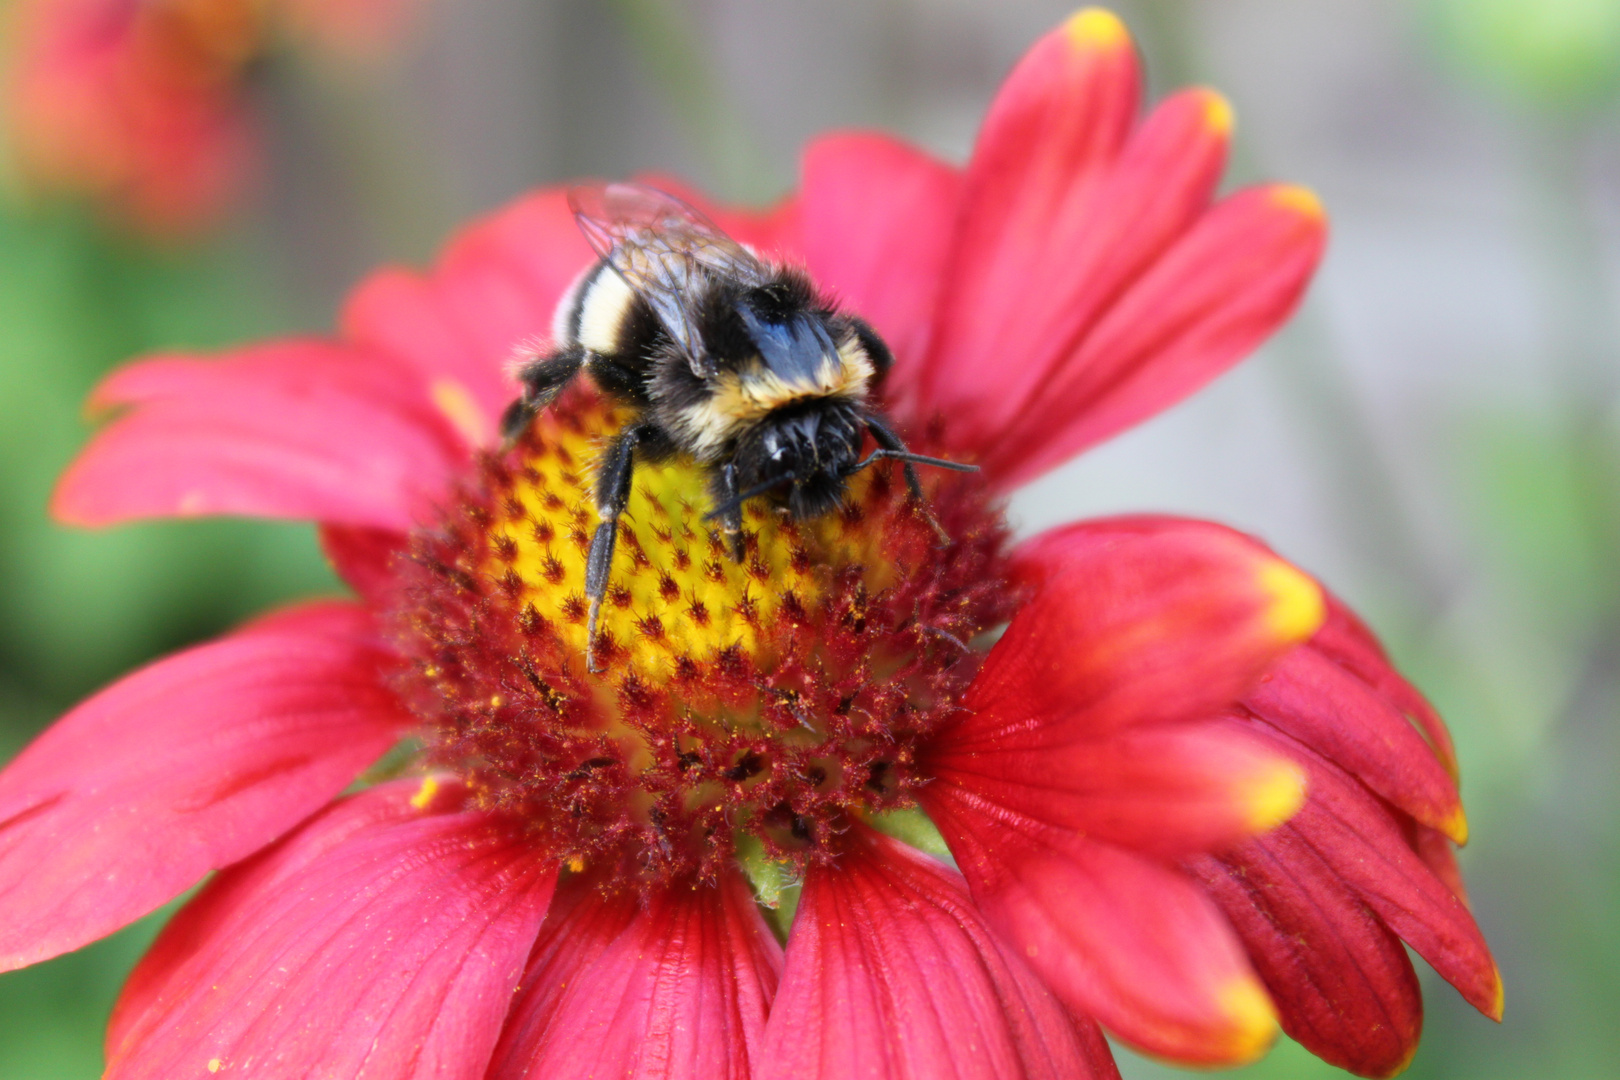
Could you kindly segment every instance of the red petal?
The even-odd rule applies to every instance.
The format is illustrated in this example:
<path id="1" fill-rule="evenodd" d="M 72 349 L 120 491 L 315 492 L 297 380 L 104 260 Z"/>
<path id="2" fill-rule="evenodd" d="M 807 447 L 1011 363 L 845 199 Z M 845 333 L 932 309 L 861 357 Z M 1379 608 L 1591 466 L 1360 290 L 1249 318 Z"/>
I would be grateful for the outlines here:
<path id="1" fill-rule="evenodd" d="M 745 883 L 735 877 L 720 888 L 676 886 L 644 903 L 626 895 L 605 900 L 592 883 L 580 880 L 546 924 L 530 962 L 522 989 L 488 1075 L 490 1080 L 568 1080 L 610 1076 L 627 1080 L 748 1080 L 781 969 L 781 950 L 763 921 Z"/>
<path id="2" fill-rule="evenodd" d="M 268 852 L 222 873 L 176 916 L 132 975 L 110 1022 L 107 1080 L 245 1075 L 286 1077 L 375 1076 L 398 1080 L 481 1080 L 555 884 L 555 870 L 542 864 L 522 841 L 480 813 L 426 812 L 413 805 L 414 784 L 393 784 L 339 803 Z"/>
<path id="3" fill-rule="evenodd" d="M 1412 849 L 1435 876 L 1444 883 L 1451 892 L 1466 905 L 1469 901 L 1452 842 L 1442 832 L 1413 822 L 1405 822 L 1406 830 Z"/>
<path id="4" fill-rule="evenodd" d="M 1363 1076 L 1386 1077 L 1402 1071 L 1415 1051 L 1423 1022 L 1420 986 L 1401 942 L 1290 825 L 1244 843 L 1221 861 L 1207 856 L 1190 861 L 1189 867 L 1230 918 L 1279 1009 L 1283 1030 L 1322 1059 Z"/>
<path id="5" fill-rule="evenodd" d="M 1053 722 L 1020 733 L 1016 746 L 1002 747 L 991 740 L 960 752 L 948 735 L 925 757 L 925 767 L 936 782 L 959 785 L 983 802 L 1056 827 L 1075 830 L 1089 838 L 1164 857 L 1214 849 L 1278 824 L 1295 811 L 1304 797 L 1305 773 L 1288 758 L 1258 741 L 1213 724 L 1162 725 L 1091 738 L 1081 722 Z"/>
<path id="6" fill-rule="evenodd" d="M 170 657 L 124 679 L 73 710 L 25 750 L 0 778 L 0 971 L 22 966 L 80 947 L 155 909 L 212 871 L 258 850 L 328 801 L 392 743 L 411 721 L 381 684 L 368 616 L 357 606 L 325 602 L 291 611 L 217 642 Z"/>
<path id="7" fill-rule="evenodd" d="M 1449 732 L 1437 711 L 1393 666 L 1376 637 L 1354 613 L 1330 592 L 1327 596 L 1327 619 L 1312 641 L 1312 647 L 1333 659 L 1379 692 L 1418 725 L 1453 778 L 1458 774 L 1455 752 Z"/>
<path id="8" fill-rule="evenodd" d="M 797 197 L 790 196 L 773 205 L 762 209 L 715 206 L 710 209 L 715 222 L 732 237 L 752 247 L 763 256 L 776 261 L 803 262 L 801 208 Z"/>
<path id="9" fill-rule="evenodd" d="M 959 862 L 978 907 L 1001 940 L 1009 942 L 1063 1002 L 1076 1012 L 1093 1016 L 1115 1034 L 1153 1054 L 1198 1064 L 1232 1064 L 1254 1059 L 1269 1046 L 1277 1026 L 1273 1010 L 1228 924 L 1205 896 L 1181 874 L 1111 846 L 996 811 L 953 785 L 937 782 L 922 789 L 922 801 Z"/>
<path id="10" fill-rule="evenodd" d="M 505 342 L 492 353 L 478 341 L 474 330 L 465 327 L 437 282 L 413 270 L 389 267 L 372 273 L 349 295 L 341 314 L 342 337 L 396 361 L 405 376 L 432 395 L 435 391 L 459 416 L 454 425 L 470 445 L 481 444 L 493 434 L 501 409 L 518 394 L 518 386 L 505 372 L 514 357 L 514 342 Z M 539 321 L 527 333 L 538 334 L 550 328 Z"/>
<path id="11" fill-rule="evenodd" d="M 1078 229 L 1132 127 L 1139 99 L 1140 73 L 1132 43 L 1122 23 L 1109 13 L 1087 8 L 1035 44 L 1004 82 L 986 117 L 967 169 L 961 222 L 930 360 L 922 374 L 913 421 L 927 421 L 933 409 L 952 417 L 957 408 L 982 409 L 987 388 L 995 401 L 1008 374 L 999 361 L 1043 367 L 1044 356 L 1028 354 L 1033 334 L 1048 324 L 1047 314 L 1070 300 Z"/>
<path id="12" fill-rule="evenodd" d="M 1246 190 L 1219 203 L 1110 305 L 1075 350 L 1006 426 L 978 441 L 985 451 L 984 464 L 1004 489 L 1020 485 L 1087 448 L 1183 399 L 1247 355 L 1292 313 L 1320 259 L 1326 243 L 1326 217 L 1312 194 L 1296 187 L 1270 186 Z"/>
<path id="13" fill-rule="evenodd" d="M 937 742 L 942 754 L 1044 752 L 1055 744 L 1139 724 L 1197 718 L 1236 700 L 1277 656 L 1309 636 L 1320 622 L 1322 601 L 1317 585 L 1257 544 L 1218 525 L 1168 519 L 1114 519 L 1083 523 L 1042 534 L 1017 552 L 1015 569 L 1036 591 L 989 654 L 964 702 L 967 716 Z M 1045 730 L 1047 724 L 1063 725 L 1061 736 Z"/>
<path id="14" fill-rule="evenodd" d="M 395 601 L 393 591 L 396 581 L 392 562 L 405 551 L 408 541 L 405 535 L 397 531 L 359 527 L 324 525 L 317 530 L 321 547 L 336 574 L 359 595 L 375 607 L 384 608 Z"/>
<path id="15" fill-rule="evenodd" d="M 59 520 L 82 525 L 103 525 L 136 518 L 225 514 L 304 519 L 403 530 L 448 489 L 452 473 L 464 459 L 465 450 L 419 388 L 385 360 L 366 353 L 309 340 L 290 340 L 244 349 L 216 359 L 170 357 L 141 361 L 115 372 L 95 391 L 93 408 L 129 408 L 99 432 L 59 482 L 52 508 Z"/>
<path id="16" fill-rule="evenodd" d="M 1464 901 L 1415 854 L 1396 815 L 1336 766 L 1279 736 L 1270 736 L 1279 749 L 1290 751 L 1308 770 L 1310 798 L 1290 822 L 1290 833 L 1309 845 L 1380 919 L 1420 954 L 1476 1008 L 1495 1019 L 1501 1018 L 1501 979 L 1488 947 Z M 1248 721 L 1253 731 L 1262 732 L 1263 726 Z"/>
<path id="17" fill-rule="evenodd" d="M 848 309 L 868 320 L 884 338 L 896 357 L 896 369 L 889 379 L 891 401 L 905 398 L 917 382 L 955 229 L 962 180 L 959 171 L 906 144 L 882 135 L 850 134 L 822 138 L 810 146 L 803 157 L 802 204 L 803 255 L 815 281 Z"/>
<path id="18" fill-rule="evenodd" d="M 1016 956 L 1003 949 L 982 922 L 957 875 L 894 840 L 859 828 L 840 863 L 810 869 L 788 946 L 787 966 L 766 1034 L 765 1060 L 756 1073 L 760 1080 L 951 1078 L 961 1080 L 1072 1077 L 1118 1077 L 1110 1054 L 1094 1024 L 1071 1019 Z"/>
<path id="19" fill-rule="evenodd" d="M 1046 201 L 1018 209 L 1031 223 L 987 237 L 986 250 L 958 256 L 979 261 L 957 266 L 950 298 L 940 311 L 944 327 L 931 376 L 939 395 L 931 404 L 952 421 L 952 435 L 994 458 L 1005 440 L 1018 441 L 1029 412 L 1044 412 L 1051 386 L 1074 381 L 1073 367 L 1087 335 L 1207 208 L 1225 162 L 1231 111 L 1222 98 L 1207 90 L 1189 90 L 1168 99 L 1156 109 L 1099 177 L 1071 176 L 1068 183 L 1039 193 Z M 1066 177 L 1066 162 L 1048 159 L 1037 144 L 1023 147 L 1017 167 L 1048 184 Z M 1066 400 L 1070 409 L 1086 404 L 1078 394 Z M 1031 198 L 1031 193 L 1020 191 L 1011 198 Z M 968 213 L 990 211 L 976 204 Z"/>
<path id="20" fill-rule="evenodd" d="M 565 188 L 542 189 L 477 222 L 453 238 L 433 271 L 425 276 L 398 269 L 380 271 L 365 282 L 346 304 L 341 322 L 345 337 L 406 364 L 475 445 L 493 436 L 496 419 L 519 390 L 506 369 L 527 348 L 542 347 L 549 337 L 553 310 L 571 282 L 594 259 L 567 206 Z"/>
<path id="21" fill-rule="evenodd" d="M 1252 712 L 1332 761 L 1421 822 L 1443 830 L 1459 843 L 1466 841 L 1466 823 L 1454 780 L 1407 717 L 1367 684 L 1316 649 L 1313 644 L 1282 657 L 1243 701 Z"/>

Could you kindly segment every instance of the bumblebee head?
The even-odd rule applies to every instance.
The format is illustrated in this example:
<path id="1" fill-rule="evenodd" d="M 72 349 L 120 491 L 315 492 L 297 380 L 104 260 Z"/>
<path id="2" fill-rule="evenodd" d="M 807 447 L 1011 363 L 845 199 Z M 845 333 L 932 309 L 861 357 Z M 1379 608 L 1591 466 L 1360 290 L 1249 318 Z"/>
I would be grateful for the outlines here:
<path id="1" fill-rule="evenodd" d="M 843 497 L 846 482 L 859 460 L 864 432 L 858 408 L 852 401 L 822 396 L 776 409 L 740 440 L 734 460 L 737 468 L 739 491 L 766 490 L 785 505 L 794 519 L 809 520 L 837 508 Z"/>

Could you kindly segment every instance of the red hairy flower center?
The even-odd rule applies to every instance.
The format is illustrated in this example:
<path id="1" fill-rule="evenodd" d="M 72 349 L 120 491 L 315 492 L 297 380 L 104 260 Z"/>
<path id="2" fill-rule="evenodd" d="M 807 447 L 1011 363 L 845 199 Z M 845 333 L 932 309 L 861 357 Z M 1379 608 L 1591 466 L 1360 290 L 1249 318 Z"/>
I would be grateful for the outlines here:
<path id="1" fill-rule="evenodd" d="M 741 562 L 703 515 L 709 504 L 702 469 L 685 460 L 639 466 L 620 534 L 594 650 L 603 672 L 587 672 L 584 569 L 596 515 L 590 492 L 598 445 L 622 419 L 589 402 L 551 411 L 506 460 L 487 459 L 443 523 L 416 536 L 397 629 L 412 664 L 402 680 L 427 726 L 428 755 L 436 765 L 457 771 L 486 806 L 519 815 L 549 853 L 575 868 L 590 866 L 617 881 L 713 876 L 741 842 L 761 844 L 767 857 L 798 862 L 824 856 L 851 816 L 912 806 L 917 743 L 950 717 L 977 664 L 969 642 L 1009 618 L 1012 602 L 1004 575 L 1005 528 L 976 477 L 938 473 L 927 478 L 928 503 L 951 539 L 943 545 L 889 466 L 872 467 L 852 480 L 844 508 L 814 521 L 796 523 L 763 498 L 746 508 Z"/>

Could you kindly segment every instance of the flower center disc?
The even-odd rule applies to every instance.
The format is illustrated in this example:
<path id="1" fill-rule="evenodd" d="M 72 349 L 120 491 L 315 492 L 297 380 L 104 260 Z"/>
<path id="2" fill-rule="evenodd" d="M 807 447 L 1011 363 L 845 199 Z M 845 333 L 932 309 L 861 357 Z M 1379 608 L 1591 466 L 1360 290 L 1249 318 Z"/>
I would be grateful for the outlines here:
<path id="1" fill-rule="evenodd" d="M 615 880 L 712 879 L 748 835 L 772 858 L 798 862 L 824 856 L 849 815 L 913 806 L 915 745 L 950 717 L 978 664 L 967 643 L 1009 618 L 1013 606 L 1004 571 L 1005 529 L 976 476 L 939 472 L 925 479 L 929 505 L 951 540 L 944 545 L 907 494 L 897 466 L 876 465 L 851 480 L 844 508 L 810 522 L 794 522 L 763 497 L 746 506 L 741 562 L 709 521 L 704 472 L 686 459 L 637 467 L 594 647 L 602 673 L 586 671 L 585 563 L 597 517 L 591 495 L 598 446 L 624 418 L 588 400 L 571 399 L 542 418 L 507 459 L 488 458 L 440 526 L 414 536 L 396 629 L 411 665 L 401 680 L 425 724 L 429 760 L 462 775 L 483 805 L 519 816 L 550 854 L 577 870 L 589 865 Z"/>

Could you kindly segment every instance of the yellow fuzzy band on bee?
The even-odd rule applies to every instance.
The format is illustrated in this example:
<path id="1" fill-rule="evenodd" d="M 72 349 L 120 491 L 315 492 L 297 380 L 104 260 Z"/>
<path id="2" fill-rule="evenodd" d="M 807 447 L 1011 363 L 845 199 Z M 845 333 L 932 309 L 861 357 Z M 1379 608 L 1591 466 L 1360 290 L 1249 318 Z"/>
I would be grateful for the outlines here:
<path id="1" fill-rule="evenodd" d="M 786 380 L 757 360 L 738 371 L 721 373 L 712 380 L 710 393 L 702 402 L 685 410 L 681 418 L 696 455 L 703 460 L 720 451 L 732 438 L 756 424 L 774 410 L 805 398 L 834 397 L 863 401 L 875 372 L 869 357 L 857 342 L 849 342 L 839 348 L 837 363 L 824 363 L 817 371 L 815 380 Z"/>

